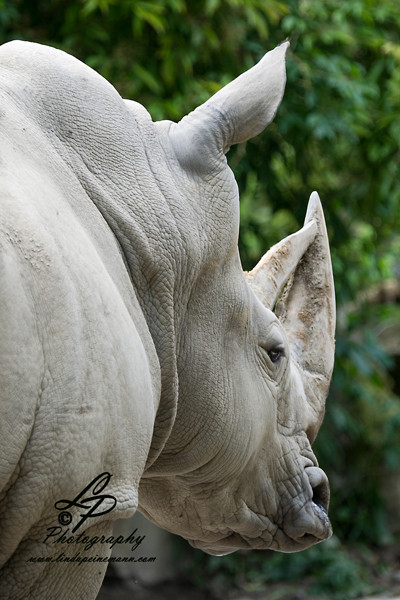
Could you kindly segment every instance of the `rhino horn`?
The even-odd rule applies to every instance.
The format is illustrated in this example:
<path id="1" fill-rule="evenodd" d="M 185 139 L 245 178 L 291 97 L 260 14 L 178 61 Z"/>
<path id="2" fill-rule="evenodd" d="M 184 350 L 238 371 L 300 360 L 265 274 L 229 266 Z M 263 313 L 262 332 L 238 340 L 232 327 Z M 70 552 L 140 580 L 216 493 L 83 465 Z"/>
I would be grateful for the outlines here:
<path id="1" fill-rule="evenodd" d="M 319 404 L 325 400 L 333 368 L 335 325 L 336 316 L 334 286 L 328 239 L 321 202 L 317 193 L 313 192 L 310 197 L 304 226 L 300 231 L 285 239 L 270 250 L 247 276 L 248 281 L 258 297 L 267 307 L 273 308 L 279 298 L 279 317 L 287 335 L 292 355 L 300 370 L 309 400 L 313 404 L 313 399 Z M 286 284 L 282 297 L 278 298 Z"/>
<path id="2" fill-rule="evenodd" d="M 173 135 L 179 153 L 179 146 L 184 146 L 184 155 L 191 154 L 188 144 L 190 143 L 194 156 L 198 157 L 199 153 L 214 156 L 228 151 L 230 146 L 247 140 L 259 134 L 273 119 L 282 99 L 286 82 L 285 63 L 286 52 L 289 46 L 289 41 L 284 43 L 267 53 L 257 64 L 221 89 L 206 102 L 182 119 L 174 128 Z"/>

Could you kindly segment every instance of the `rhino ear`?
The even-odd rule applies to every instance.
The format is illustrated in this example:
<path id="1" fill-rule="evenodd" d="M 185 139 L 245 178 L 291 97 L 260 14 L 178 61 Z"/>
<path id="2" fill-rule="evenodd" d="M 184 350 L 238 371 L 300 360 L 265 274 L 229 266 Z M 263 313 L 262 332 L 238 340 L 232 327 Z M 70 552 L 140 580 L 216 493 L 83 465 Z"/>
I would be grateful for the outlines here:
<path id="1" fill-rule="evenodd" d="M 260 260 L 253 270 L 245 274 L 248 282 L 258 297 L 265 306 L 272 310 L 276 303 L 290 277 L 297 267 L 299 262 L 315 237 L 317 230 L 317 225 L 314 220 L 310 220 L 305 223 L 303 228 L 297 232 L 285 238 L 280 242 L 272 247 Z"/>
<path id="2" fill-rule="evenodd" d="M 251 272 L 247 274 L 247 279 L 262 302 L 272 309 L 287 282 L 286 288 L 279 302 L 280 320 L 286 332 L 293 357 L 300 370 L 308 401 L 314 405 L 315 412 L 321 415 L 322 408 L 328 389 L 333 367 L 334 353 L 335 320 L 336 316 L 334 288 L 328 238 L 321 203 L 317 193 L 313 192 L 310 199 L 303 229 L 274 246 Z"/>
<path id="3" fill-rule="evenodd" d="M 201 157 L 203 153 L 215 156 L 226 153 L 231 145 L 245 141 L 259 134 L 273 119 L 283 96 L 286 81 L 285 66 L 285 57 L 289 42 L 285 42 L 268 53 L 252 68 L 221 89 L 205 103 L 184 118 L 172 128 L 171 133 L 174 139 L 174 146 L 184 154 L 194 154 Z"/>

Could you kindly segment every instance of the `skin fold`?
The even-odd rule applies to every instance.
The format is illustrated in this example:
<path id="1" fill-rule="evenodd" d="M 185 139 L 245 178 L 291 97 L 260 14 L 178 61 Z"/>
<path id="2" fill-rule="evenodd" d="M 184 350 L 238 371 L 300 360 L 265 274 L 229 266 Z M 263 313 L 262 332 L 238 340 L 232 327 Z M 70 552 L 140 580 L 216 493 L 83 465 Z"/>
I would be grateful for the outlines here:
<path id="1" fill-rule="evenodd" d="M 273 549 L 286 552 L 298 551 L 329 537 L 331 529 L 328 517 L 329 485 L 311 448 L 321 423 L 333 365 L 335 309 L 328 240 L 318 194 L 311 194 L 304 227 L 269 251 L 251 273 L 243 273 L 238 252 L 239 204 L 237 185 L 224 157 L 230 146 L 259 134 L 274 117 L 284 92 L 286 43 L 268 53 L 260 62 L 179 122 L 155 122 L 141 105 L 121 98 L 111 85 L 84 64 L 58 50 L 24 42 L 12 42 L 0 47 L 0 443 L 0 597 L 10 599 L 95 599 L 103 578 L 107 562 L 57 563 L 60 548 L 47 534 L 51 527 L 78 528 L 88 536 L 111 536 L 112 520 L 131 516 L 138 509 L 154 523 L 187 539 L 194 546 L 212 554 L 225 554 L 241 548 Z M 102 473 L 108 486 L 90 488 L 91 494 L 105 494 L 104 508 L 81 524 L 83 506 L 64 507 Z M 98 544 L 83 552 L 86 558 L 108 558 L 110 544 Z M 59 520 L 59 509 L 69 513 L 71 522 Z M 30 562 L 32 556 L 48 557 L 49 562 Z"/>

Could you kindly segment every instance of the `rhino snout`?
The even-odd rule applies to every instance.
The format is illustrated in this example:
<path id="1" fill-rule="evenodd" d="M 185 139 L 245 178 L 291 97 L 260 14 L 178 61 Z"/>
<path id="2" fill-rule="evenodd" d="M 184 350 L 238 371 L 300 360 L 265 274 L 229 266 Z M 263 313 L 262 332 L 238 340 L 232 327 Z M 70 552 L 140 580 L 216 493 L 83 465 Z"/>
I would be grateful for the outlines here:
<path id="1" fill-rule="evenodd" d="M 314 543 L 328 539 L 332 533 L 331 523 L 328 516 L 329 498 L 330 496 L 328 478 L 322 469 L 315 467 L 309 467 L 304 470 L 311 488 L 312 495 L 301 508 L 288 514 L 284 524 L 284 528 L 285 534 L 295 542 L 299 549 L 308 547 Z"/>

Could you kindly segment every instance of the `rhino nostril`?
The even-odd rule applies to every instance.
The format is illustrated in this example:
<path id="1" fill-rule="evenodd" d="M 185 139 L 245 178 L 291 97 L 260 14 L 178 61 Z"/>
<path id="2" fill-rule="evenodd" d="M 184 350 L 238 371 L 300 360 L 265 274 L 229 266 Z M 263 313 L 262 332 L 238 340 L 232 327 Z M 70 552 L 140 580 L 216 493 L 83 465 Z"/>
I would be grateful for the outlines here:
<path id="1" fill-rule="evenodd" d="M 329 505 L 329 499 L 330 497 L 328 480 L 326 475 L 320 468 L 316 467 L 310 467 L 305 469 L 306 474 L 307 473 L 312 490 L 313 494 L 312 497 L 312 501 L 320 508 L 326 513 L 327 513 Z"/>
<path id="2" fill-rule="evenodd" d="M 328 512 L 329 500 L 329 491 L 328 493 L 325 485 L 322 484 L 313 489 L 313 494 L 312 501 L 320 508 L 326 513 Z"/>

